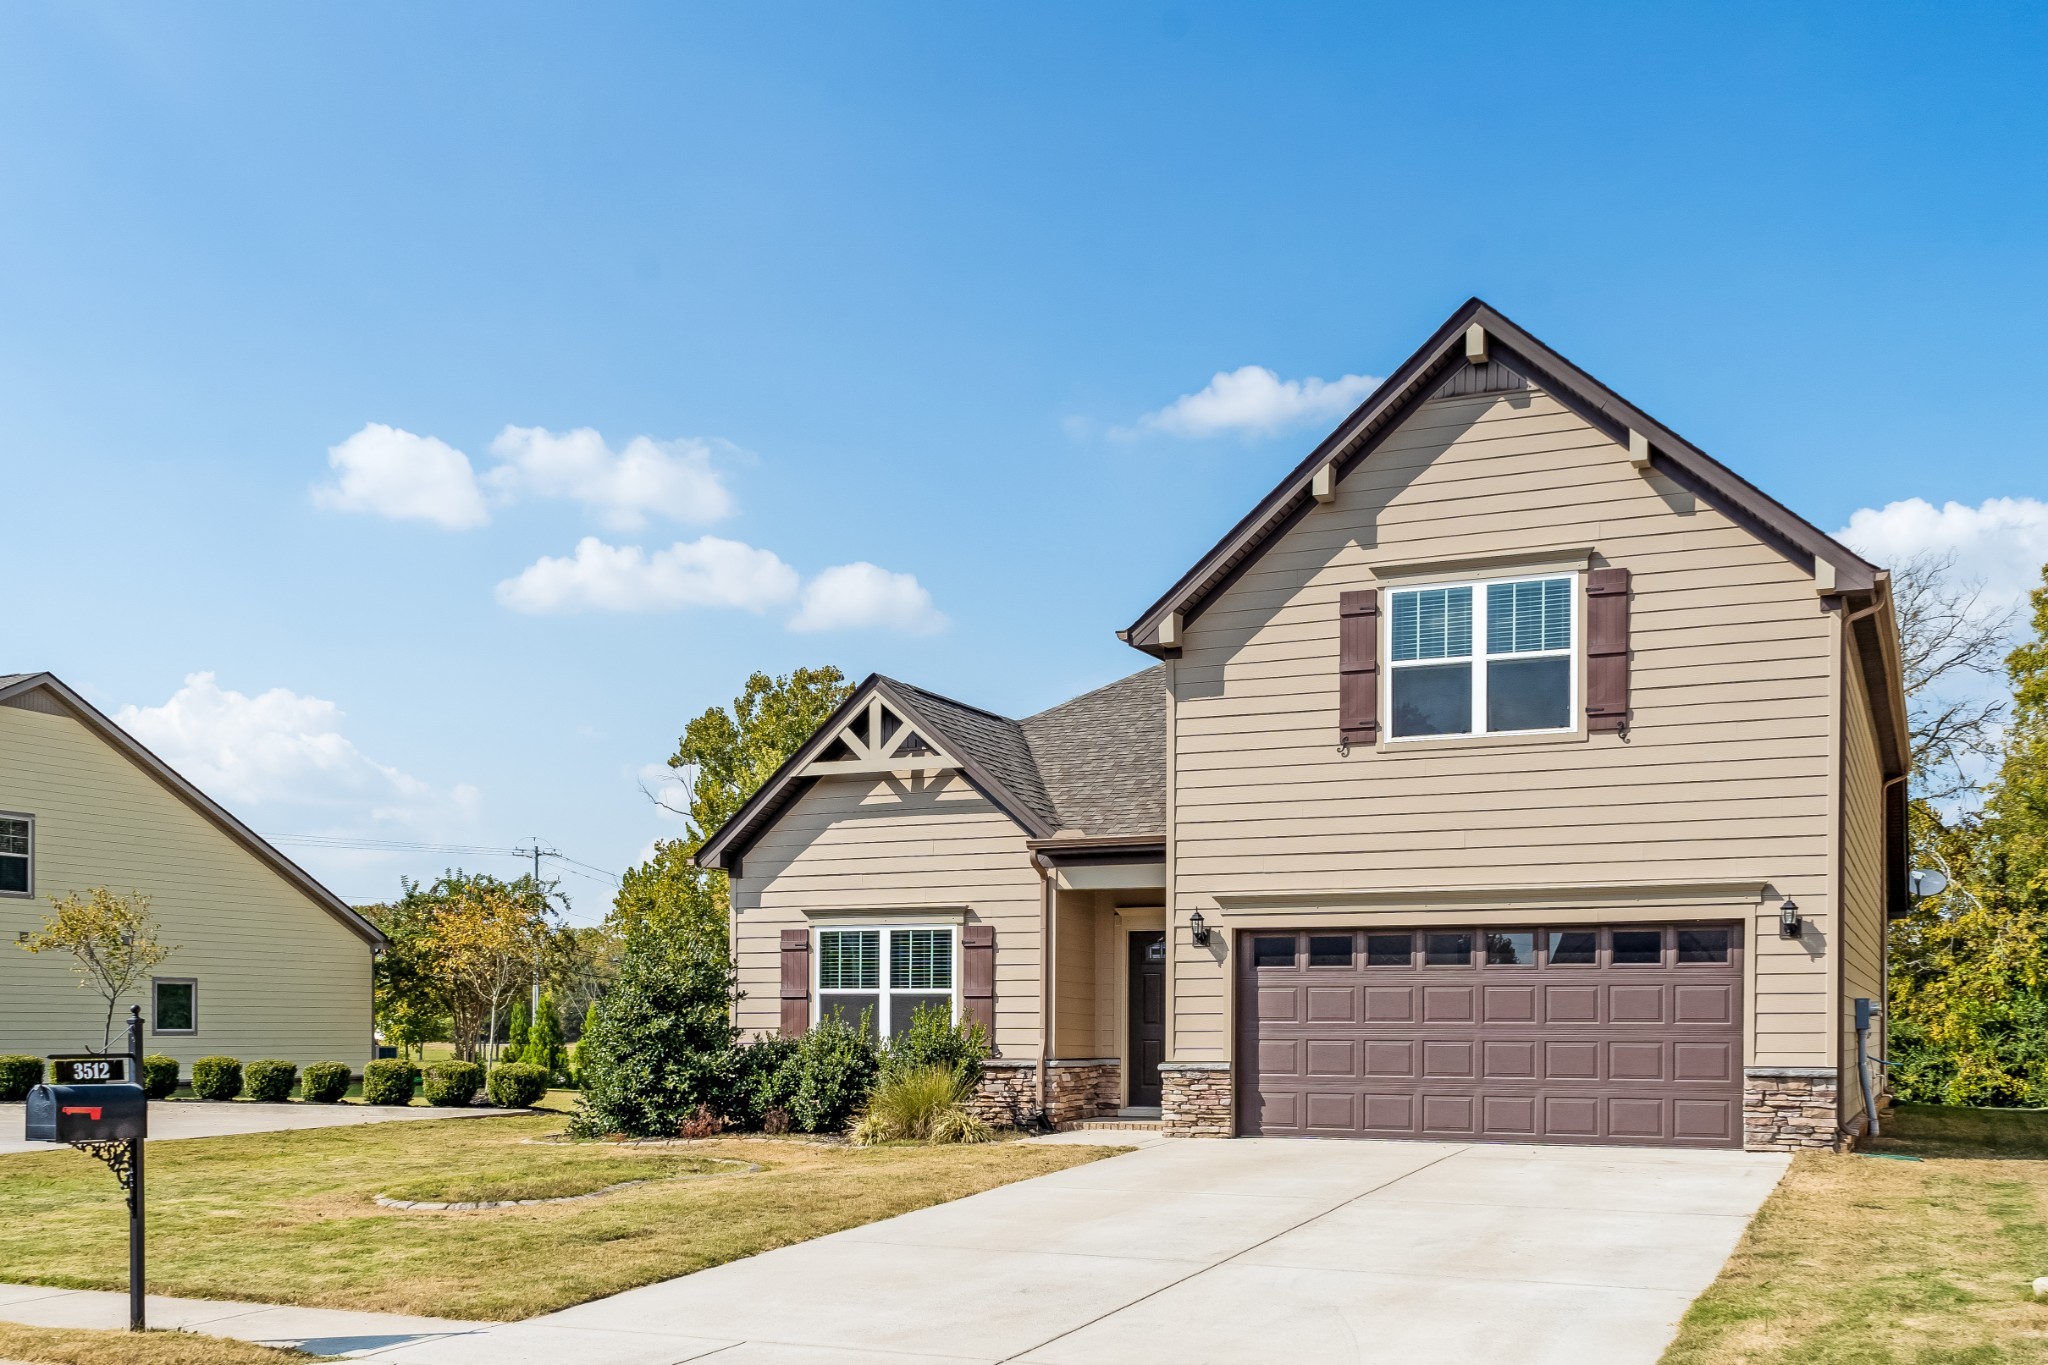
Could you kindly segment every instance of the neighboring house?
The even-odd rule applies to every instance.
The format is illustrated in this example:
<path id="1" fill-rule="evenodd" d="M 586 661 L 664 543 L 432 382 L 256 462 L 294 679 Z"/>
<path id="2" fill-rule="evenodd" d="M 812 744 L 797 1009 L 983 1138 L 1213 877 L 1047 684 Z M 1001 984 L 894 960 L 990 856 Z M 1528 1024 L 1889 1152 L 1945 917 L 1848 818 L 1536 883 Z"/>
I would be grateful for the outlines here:
<path id="1" fill-rule="evenodd" d="M 147 894 L 163 941 L 177 948 L 145 987 L 120 1003 L 142 1006 L 146 1050 L 190 1062 L 203 1055 L 344 1061 L 357 1069 L 373 1056 L 371 970 L 384 937 L 344 902 L 230 815 L 53 675 L 0 675 L 0 936 L 0 1053 L 48 1054 L 101 1048 L 106 1001 L 89 986 L 81 989 L 69 954 L 25 952 L 17 945 L 41 927 L 54 897 L 95 887 Z"/>
<path id="2" fill-rule="evenodd" d="M 896 1028 L 919 1000 L 939 1000 L 989 1026 L 999 1053 L 983 1101 L 1064 1120 L 1160 1107 L 1167 1132 L 1770 1147 L 1831 1146 L 1863 1126 L 1854 1001 L 1883 1001 L 1886 922 L 1905 908 L 1905 707 L 1889 579 L 1476 299 L 1463 307 L 1121 637 L 1159 665 L 1019 722 L 887 678 L 871 677 L 699 854 L 730 874 L 745 1029 L 799 1031 L 828 1011 Z"/>

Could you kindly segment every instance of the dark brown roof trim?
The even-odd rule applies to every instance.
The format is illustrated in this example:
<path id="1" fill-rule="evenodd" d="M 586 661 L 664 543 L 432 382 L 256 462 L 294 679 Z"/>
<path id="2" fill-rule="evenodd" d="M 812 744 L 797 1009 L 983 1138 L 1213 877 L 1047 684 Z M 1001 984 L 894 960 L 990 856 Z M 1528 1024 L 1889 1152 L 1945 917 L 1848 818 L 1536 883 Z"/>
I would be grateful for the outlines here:
<path id="1" fill-rule="evenodd" d="M 1489 352 L 1548 391 L 1612 439 L 1625 443 L 1631 427 L 1651 442 L 1653 467 L 1702 496 L 1794 562 L 1810 568 L 1817 559 L 1833 563 L 1841 591 L 1867 590 L 1874 584 L 1877 569 L 1630 403 L 1476 297 L 1462 306 L 1269 494 L 1163 596 L 1118 636 L 1136 648 L 1164 658 L 1170 652 L 1158 644 L 1158 627 L 1169 612 L 1179 611 L 1189 622 L 1314 503 L 1310 489 L 1315 470 L 1335 459 L 1340 479 L 1365 458 L 1428 392 L 1445 369 L 1464 363 L 1463 337 L 1475 321 L 1488 333 Z"/>
<path id="2" fill-rule="evenodd" d="M 962 775 L 972 786 L 1033 838 L 1046 838 L 1055 832 L 1001 783 L 942 725 L 933 723 L 890 678 L 872 673 L 759 788 L 738 811 L 703 843 L 693 860 L 700 867 L 725 870 L 737 876 L 744 853 L 815 780 L 799 776 L 802 769 L 829 743 L 843 721 L 874 695 L 880 694 L 905 719 L 942 743 L 950 756 L 960 762 Z M 960 702 L 955 704 L 1010 723 L 1007 719 Z"/>
<path id="3" fill-rule="evenodd" d="M 1028 840 L 1027 845 L 1044 865 L 1062 867 L 1163 863 L 1165 859 L 1164 839 L 1158 836 L 1149 836 L 1141 839 L 1099 840 L 1056 839 L 1050 840 Z"/>
<path id="4" fill-rule="evenodd" d="M 281 875 L 289 883 L 376 950 L 386 945 L 388 939 L 370 922 L 311 875 L 246 826 L 51 673 L 21 675 L 0 687 L 0 703 L 40 687 L 55 695 L 79 721 L 159 783 L 195 809 L 241 847 Z"/>

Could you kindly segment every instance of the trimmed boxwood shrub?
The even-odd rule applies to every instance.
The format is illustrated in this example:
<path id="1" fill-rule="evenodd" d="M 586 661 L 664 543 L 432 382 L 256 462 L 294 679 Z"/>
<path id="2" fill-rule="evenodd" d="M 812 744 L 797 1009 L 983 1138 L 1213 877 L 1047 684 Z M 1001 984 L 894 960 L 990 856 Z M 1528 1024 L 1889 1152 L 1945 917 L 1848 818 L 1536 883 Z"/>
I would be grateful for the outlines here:
<path id="1" fill-rule="evenodd" d="M 488 1090 L 493 1103 L 506 1108 L 529 1108 L 545 1094 L 548 1078 L 541 1068 L 523 1063 L 509 1063 L 493 1067 L 489 1073 Z"/>
<path id="2" fill-rule="evenodd" d="M 346 1063 L 328 1061 L 316 1063 L 305 1068 L 301 1080 L 301 1096 L 305 1102 L 327 1104 L 338 1102 L 346 1095 L 351 1079 L 351 1070 Z"/>
<path id="3" fill-rule="evenodd" d="M 298 1067 L 290 1061 L 277 1059 L 265 1059 L 250 1063 L 246 1069 L 246 1090 L 250 1098 L 259 1102 L 280 1103 L 287 1101 L 298 1077 Z"/>
<path id="4" fill-rule="evenodd" d="M 210 1101 L 231 1101 L 242 1092 L 244 1080 L 241 1063 L 235 1058 L 224 1056 L 211 1056 L 195 1060 L 192 1072 L 192 1088 L 198 1099 Z"/>
<path id="5" fill-rule="evenodd" d="M 43 1058 L 25 1055 L 0 1055 L 0 1101 L 13 1102 L 23 1100 L 31 1088 L 42 1081 L 44 1069 Z"/>
<path id="6" fill-rule="evenodd" d="M 363 1098 L 365 1103 L 375 1105 L 405 1105 L 410 1103 L 418 1073 L 411 1063 L 403 1059 L 386 1058 L 369 1062 L 364 1069 Z"/>
<path id="7" fill-rule="evenodd" d="M 162 1100 L 172 1095 L 178 1087 L 180 1079 L 180 1063 L 174 1058 L 159 1054 L 144 1056 L 142 1064 L 142 1082 L 147 1098 L 151 1100 Z"/>
<path id="8" fill-rule="evenodd" d="M 429 1105 L 440 1107 L 464 1107 L 469 1105 L 484 1084 L 484 1070 L 478 1063 L 456 1060 L 447 1060 L 429 1064 L 423 1071 L 423 1095 Z"/>

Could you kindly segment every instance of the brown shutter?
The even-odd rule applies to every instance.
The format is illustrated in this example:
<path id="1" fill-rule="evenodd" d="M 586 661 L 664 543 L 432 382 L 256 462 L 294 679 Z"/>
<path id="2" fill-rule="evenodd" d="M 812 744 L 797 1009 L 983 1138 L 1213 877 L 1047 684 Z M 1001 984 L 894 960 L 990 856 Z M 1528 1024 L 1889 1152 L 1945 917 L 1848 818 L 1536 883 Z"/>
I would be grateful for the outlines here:
<path id="1" fill-rule="evenodd" d="M 781 998 L 780 1032 L 786 1037 L 795 1037 L 807 1032 L 810 1020 L 811 938 L 808 929 L 783 929 L 780 936 Z"/>
<path id="2" fill-rule="evenodd" d="M 1590 731 L 1627 731 L 1629 710 L 1629 608 L 1630 574 L 1627 568 L 1611 567 L 1591 570 L 1588 575 L 1587 628 L 1587 716 Z"/>
<path id="3" fill-rule="evenodd" d="M 1906 782 L 1898 781 L 1884 788 L 1883 827 L 1887 921 L 1907 918 L 1912 911 L 1910 830 L 1909 821 L 1909 795 Z"/>
<path id="4" fill-rule="evenodd" d="M 981 1024 L 992 1046 L 994 1041 L 994 929 L 989 924 L 965 925 L 961 932 L 963 1005 L 966 1019 Z"/>
<path id="5" fill-rule="evenodd" d="M 1377 590 L 1346 591 L 1340 595 L 1339 682 L 1339 713 L 1340 743 L 1372 745 L 1378 741 L 1378 696 L 1379 594 Z"/>

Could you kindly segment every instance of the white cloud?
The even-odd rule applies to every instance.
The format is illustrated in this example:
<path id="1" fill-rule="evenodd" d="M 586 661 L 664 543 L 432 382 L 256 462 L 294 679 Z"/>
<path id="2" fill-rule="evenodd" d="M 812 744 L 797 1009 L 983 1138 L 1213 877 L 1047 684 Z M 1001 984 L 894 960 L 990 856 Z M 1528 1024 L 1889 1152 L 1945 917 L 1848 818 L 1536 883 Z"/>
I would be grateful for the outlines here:
<path id="1" fill-rule="evenodd" d="M 428 521 L 453 531 L 484 525 L 490 516 L 467 455 L 437 439 L 373 422 L 328 451 L 329 464 L 338 474 L 337 482 L 314 487 L 315 502 L 340 510 L 369 512 L 390 518 Z"/>
<path id="2" fill-rule="evenodd" d="M 1252 435 L 1268 434 L 1305 421 L 1333 419 L 1350 411 L 1382 381 L 1374 376 L 1346 375 L 1332 382 L 1313 377 L 1301 380 L 1281 380 L 1273 370 L 1249 364 L 1231 372 L 1217 372 L 1207 386 L 1141 418 L 1135 428 L 1117 428 L 1114 433 L 1127 438 L 1148 430 L 1189 437 L 1205 437 L 1230 432 Z"/>
<path id="3" fill-rule="evenodd" d="M 622 530 L 639 530 L 653 514 L 683 523 L 704 524 L 732 515 L 734 502 L 719 473 L 711 467 L 711 444 L 695 439 L 660 441 L 637 435 L 618 453 L 610 449 L 598 431 L 586 427 L 558 434 L 541 428 L 506 427 L 492 443 L 491 452 L 502 462 L 487 474 L 489 485 L 509 496 L 521 494 L 573 499 L 594 509 L 607 526 Z"/>
<path id="4" fill-rule="evenodd" d="M 114 717 L 119 724 L 205 792 L 224 802 L 370 806 L 375 814 L 390 814 L 395 803 L 415 803 L 432 797 L 427 785 L 393 767 L 373 760 L 342 733 L 343 712 L 333 702 L 277 687 L 253 697 L 220 687 L 211 671 L 188 674 L 182 687 L 160 706 L 123 706 Z M 458 808 L 474 809 L 475 789 L 459 787 L 454 800 Z"/>
<path id="5" fill-rule="evenodd" d="M 2048 564 L 2048 503 L 2031 497 L 1990 498 L 1974 508 L 1951 500 L 1938 508 L 1918 497 L 1857 511 L 1835 536 L 1880 566 L 1891 566 L 1921 553 L 1948 553 L 1954 556 L 1959 577 L 1983 583 L 1988 604 L 2004 609 L 2020 604 L 2028 590 L 2040 586 L 2044 562 Z"/>
<path id="6" fill-rule="evenodd" d="M 800 610 L 788 624 L 791 631 L 808 632 L 862 628 L 883 628 L 918 634 L 933 634 L 946 628 L 949 620 L 934 608 L 931 597 L 912 574 L 891 572 L 865 561 L 827 568 L 804 586 Z"/>
<path id="7" fill-rule="evenodd" d="M 733 607 L 758 612 L 796 597 L 800 575 L 772 552 L 708 535 L 693 542 L 680 542 L 650 555 L 637 546 L 612 546 L 592 536 L 581 539 L 572 558 L 542 557 L 515 577 L 499 583 L 495 593 L 501 605 L 526 613 L 558 613 L 590 610 L 644 612 L 699 607 Z"/>

